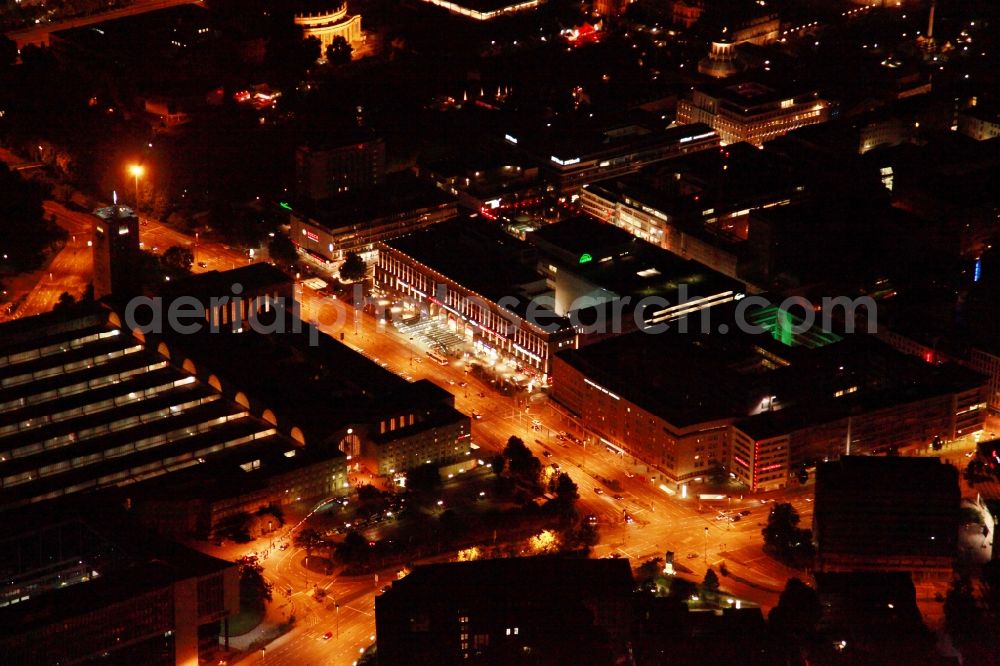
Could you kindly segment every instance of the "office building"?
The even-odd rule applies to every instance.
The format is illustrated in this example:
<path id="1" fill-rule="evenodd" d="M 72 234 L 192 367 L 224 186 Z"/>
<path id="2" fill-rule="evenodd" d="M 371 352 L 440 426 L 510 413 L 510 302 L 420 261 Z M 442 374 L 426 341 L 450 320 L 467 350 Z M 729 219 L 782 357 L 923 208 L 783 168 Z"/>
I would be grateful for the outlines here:
<path id="1" fill-rule="evenodd" d="M 957 468 L 937 458 L 845 456 L 836 461 L 824 462 L 817 467 L 813 535 L 817 550 L 815 571 L 826 573 L 849 572 L 909 572 L 915 580 L 951 580 L 957 545 L 961 496 Z"/>
<path id="2" fill-rule="evenodd" d="M 546 292 L 545 280 L 538 271 L 538 253 L 531 245 L 505 234 L 497 225 L 479 218 L 453 220 L 381 243 L 375 273 L 376 284 L 415 302 L 457 336 L 457 340 L 494 359 L 510 359 L 527 371 L 546 381 L 551 369 L 552 357 L 558 350 L 576 347 L 576 332 L 568 320 L 553 311 L 551 300 L 535 300 Z"/>
<path id="3" fill-rule="evenodd" d="M 759 146 L 769 140 L 806 125 L 825 122 L 829 113 L 829 104 L 814 90 L 779 90 L 759 82 L 747 81 L 740 83 L 711 83 L 695 87 L 690 98 L 679 100 L 677 107 L 677 122 L 683 125 L 698 123 L 707 125 L 717 132 L 723 145 L 744 141 Z"/>
<path id="4" fill-rule="evenodd" d="M 785 157 L 767 149 L 760 150 L 742 142 L 717 150 L 703 151 L 646 169 L 639 173 L 584 186 L 580 191 L 579 205 L 586 214 L 619 227 L 631 234 L 686 259 L 691 259 L 732 278 L 745 279 L 752 267 L 751 254 L 748 250 L 749 222 L 755 211 L 786 206 L 811 194 L 799 169 Z"/>
<path id="5" fill-rule="evenodd" d="M 958 131 L 978 141 L 984 141 L 1000 137 L 1000 109 L 977 105 L 960 112 L 958 116 Z"/>
<path id="6" fill-rule="evenodd" d="M 327 139 L 322 143 L 299 146 L 295 154 L 296 195 L 311 201 L 323 200 L 341 193 L 375 188 L 385 181 L 385 142 L 371 133 L 359 130 L 356 134 Z"/>
<path id="7" fill-rule="evenodd" d="M 695 123 L 689 126 L 666 129 L 666 124 L 659 115 L 636 113 L 624 118 L 595 120 L 590 127 L 554 128 L 518 133 L 514 131 L 505 134 L 505 142 L 525 152 L 543 167 L 543 178 L 549 182 L 561 193 L 572 194 L 585 184 L 634 172 L 651 164 L 719 146 L 719 136 L 708 126 Z"/>
<path id="8" fill-rule="evenodd" d="M 432 184 L 418 180 L 410 174 L 402 173 L 388 178 L 384 184 L 366 191 L 353 190 L 331 198 L 315 201 L 304 200 L 286 205 L 289 210 L 290 239 L 303 251 L 321 264 L 331 264 L 344 258 L 347 252 L 370 251 L 376 243 L 434 225 L 457 216 L 456 201 L 454 197 L 440 190 Z"/>
<path id="9" fill-rule="evenodd" d="M 556 314 L 569 317 L 582 335 L 581 344 L 601 336 L 667 325 L 682 316 L 735 301 L 745 294 L 744 284 L 720 274 L 693 260 L 685 259 L 638 238 L 615 226 L 586 217 L 578 217 L 547 225 L 527 235 L 529 242 L 540 250 L 539 268 L 551 293 Z"/>
<path id="10" fill-rule="evenodd" d="M 781 488 L 792 482 L 801 471 L 844 454 L 880 454 L 928 445 L 936 435 L 946 440 L 982 430 L 986 412 L 982 377 L 953 365 L 932 366 L 903 355 L 860 333 L 844 337 L 815 327 L 805 332 L 792 331 L 793 316 L 775 306 L 748 311 L 748 322 L 763 333 L 743 333 L 717 308 L 688 317 L 685 329 L 676 321 L 668 332 L 656 335 L 637 332 L 557 355 L 553 367 L 553 399 L 582 422 L 591 441 L 646 462 L 671 489 L 704 477 L 720 465 L 753 490 Z M 713 333 L 698 333 L 706 321 Z M 726 335 L 716 332 L 724 324 Z"/>
<path id="11" fill-rule="evenodd" d="M 228 641 L 228 617 L 239 611 L 239 574 L 236 564 L 212 558 L 174 543 L 168 543 L 132 525 L 128 513 L 119 508 L 91 507 L 88 517 L 82 507 L 62 506 L 47 512 L 35 511 L 5 517 L 5 532 L 0 558 L 5 575 L 0 591 L 0 647 L 5 665 L 18 666 L 96 662 L 164 666 L 188 666 L 216 659 L 221 636 Z"/>
<path id="12" fill-rule="evenodd" d="M 572 559 L 540 557 L 485 560 L 420 566 L 375 599 L 376 631 L 379 663 L 385 665 L 484 663 L 516 663 L 527 656 L 534 663 L 614 663 L 627 654 L 631 623 L 631 596 L 633 581 L 628 561 L 615 559 Z"/>

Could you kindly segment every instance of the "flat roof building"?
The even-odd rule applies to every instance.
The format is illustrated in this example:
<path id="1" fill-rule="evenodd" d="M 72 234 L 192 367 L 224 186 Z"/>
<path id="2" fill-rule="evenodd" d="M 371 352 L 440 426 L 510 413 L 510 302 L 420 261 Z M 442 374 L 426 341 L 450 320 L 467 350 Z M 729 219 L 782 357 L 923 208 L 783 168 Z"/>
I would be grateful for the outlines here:
<path id="1" fill-rule="evenodd" d="M 539 267 L 554 295 L 555 313 L 569 317 L 580 333 L 606 335 L 661 326 L 689 313 L 735 301 L 745 295 L 745 284 L 721 274 L 696 261 L 684 258 L 638 238 L 615 226 L 587 217 L 578 217 L 547 225 L 529 234 L 526 239 L 540 250 Z"/>
<path id="2" fill-rule="evenodd" d="M 419 303 L 431 317 L 441 321 L 461 339 L 487 356 L 508 358 L 542 376 L 550 372 L 552 355 L 560 349 L 576 347 L 576 332 L 568 320 L 554 312 L 550 299 L 540 299 L 546 292 L 545 280 L 537 270 L 538 252 L 532 245 L 508 235 L 497 225 L 479 218 L 451 220 L 380 244 L 375 276 L 376 284 Z"/>
<path id="3" fill-rule="evenodd" d="M 910 572 L 916 580 L 925 579 L 950 580 L 957 549 L 961 495 L 957 468 L 937 458 L 843 456 L 839 460 L 821 463 L 817 468 L 815 505 L 813 517 L 813 538 L 817 546 L 816 567 L 817 572 Z"/>
<path id="4" fill-rule="evenodd" d="M 677 108 L 677 122 L 681 124 L 702 123 L 717 131 L 723 145 L 744 141 L 759 146 L 765 142 L 805 125 L 827 121 L 829 104 L 814 90 L 779 90 L 753 80 L 739 83 L 712 83 L 695 87 L 690 98 L 679 100 Z"/>
<path id="5" fill-rule="evenodd" d="M 716 310 L 711 310 L 710 333 L 698 332 L 704 319 L 697 314 L 682 333 L 680 321 L 660 335 L 637 332 L 557 355 L 553 368 L 553 398 L 580 419 L 592 439 L 619 453 L 632 455 L 655 467 L 666 481 L 679 485 L 706 475 L 719 464 L 753 490 L 784 487 L 801 470 L 846 453 L 885 453 L 912 445 L 927 446 L 935 435 L 947 440 L 982 429 L 986 411 L 982 377 L 955 366 L 930 366 L 861 334 L 842 336 L 816 329 L 801 334 L 790 331 L 790 316 L 772 306 L 747 315 L 764 333 L 741 333 L 735 322 Z M 728 332 L 720 335 L 720 320 Z"/>
<path id="6" fill-rule="evenodd" d="M 719 146 L 719 135 L 709 126 L 695 123 L 685 127 L 668 128 L 660 116 L 652 117 L 646 114 L 632 114 L 635 116 L 598 121 L 587 127 L 557 128 L 520 132 L 513 130 L 505 135 L 505 141 L 530 155 L 543 168 L 543 177 L 550 182 L 562 193 L 569 194 L 586 184 L 635 172 L 650 164 Z"/>
<path id="7" fill-rule="evenodd" d="M 466 660 L 484 663 L 514 663 L 528 653 L 536 663 L 614 663 L 626 654 L 631 627 L 632 574 L 625 559 L 578 559 L 535 557 L 485 560 L 419 566 L 375 600 L 377 646 L 380 664 L 407 666 L 411 664 L 459 664 Z"/>
<path id="8" fill-rule="evenodd" d="M 383 185 L 364 191 L 349 191 L 323 200 L 286 203 L 289 208 L 290 239 L 302 250 L 318 261 L 328 263 L 343 259 L 347 252 L 368 250 L 376 243 L 436 224 L 457 215 L 456 199 L 431 184 L 417 179 L 409 174 L 403 173 L 388 177 Z"/>
<path id="9" fill-rule="evenodd" d="M 5 664 L 24 666 L 102 661 L 116 663 L 186 666 L 217 659 L 220 633 L 227 635 L 228 617 L 239 611 L 239 572 L 236 564 L 212 558 L 134 527 L 120 508 L 91 508 L 87 517 L 83 507 L 62 506 L 58 510 L 32 511 L 19 515 L 7 514 L 0 563 L 5 575 L 0 591 L 0 646 Z"/>

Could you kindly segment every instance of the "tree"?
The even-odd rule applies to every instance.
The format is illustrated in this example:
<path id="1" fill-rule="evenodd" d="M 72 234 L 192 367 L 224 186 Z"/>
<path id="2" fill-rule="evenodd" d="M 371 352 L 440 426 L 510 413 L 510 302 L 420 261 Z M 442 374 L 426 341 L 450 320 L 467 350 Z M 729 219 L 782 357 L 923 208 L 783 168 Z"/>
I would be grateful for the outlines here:
<path id="1" fill-rule="evenodd" d="M 778 605 L 773 608 L 768 616 L 768 621 L 773 632 L 779 637 L 803 640 L 809 638 L 816 632 L 816 625 L 823 614 L 823 609 L 816 591 L 797 578 L 789 578 L 778 600 Z"/>
<path id="2" fill-rule="evenodd" d="M 538 489 L 541 470 L 541 463 L 530 451 L 521 439 L 511 435 L 503 451 L 503 455 L 508 461 L 508 467 L 511 477 L 515 480 L 534 489 Z"/>
<path id="3" fill-rule="evenodd" d="M 6 164 L 0 164 L 0 201 L 4 202 L 3 214 L 0 218 L 0 234 L 3 238 L 3 264 L 7 264 L 16 271 L 32 270 L 41 263 L 46 252 L 56 242 L 66 237 L 66 232 L 50 218 L 45 217 L 42 203 L 45 193 L 37 182 L 24 180 L 19 173 L 11 171 Z"/>
<path id="4" fill-rule="evenodd" d="M 716 600 L 718 596 L 720 584 L 718 576 L 712 568 L 709 568 L 700 587 L 701 596 L 707 601 L 711 602 Z"/>
<path id="5" fill-rule="evenodd" d="M 794 566 L 804 566 L 812 559 L 813 555 L 812 535 L 811 530 L 798 528 L 799 515 L 789 503 L 778 503 L 773 506 L 769 515 L 767 524 L 762 532 L 766 550 L 778 557 L 786 560 Z"/>
<path id="6" fill-rule="evenodd" d="M 762 530 L 763 539 L 765 544 L 779 550 L 785 550 L 792 544 L 797 532 L 797 526 L 800 521 L 800 517 L 792 505 L 788 503 L 777 503 L 772 506 L 768 519 L 767 525 Z"/>
<path id="7" fill-rule="evenodd" d="M 502 476 L 506 467 L 506 458 L 502 454 L 498 454 L 491 459 L 492 471 L 498 477 Z"/>
<path id="8" fill-rule="evenodd" d="M 407 487 L 414 492 L 420 492 L 429 493 L 435 491 L 441 487 L 442 482 L 438 468 L 429 462 L 410 470 L 407 474 Z"/>
<path id="9" fill-rule="evenodd" d="M 558 501 L 563 504 L 570 506 L 579 498 L 578 487 L 572 480 L 569 474 L 565 473 L 560 473 L 557 478 L 555 486 L 555 493 Z"/>
<path id="10" fill-rule="evenodd" d="M 308 563 L 313 551 L 321 545 L 323 541 L 322 535 L 315 528 L 304 528 L 297 533 L 294 538 L 294 542 L 295 546 L 306 550 L 306 562 Z"/>
<path id="11" fill-rule="evenodd" d="M 256 556 L 246 555 L 236 560 L 240 577 L 240 583 L 241 603 L 257 608 L 263 607 L 264 602 L 272 600 L 272 586 L 263 576 L 263 568 Z"/>
<path id="12" fill-rule="evenodd" d="M 65 291 L 60 294 L 56 303 L 53 308 L 53 312 L 63 311 L 71 308 L 76 304 L 76 300 L 72 295 Z"/>
<path id="13" fill-rule="evenodd" d="M 350 43 L 342 36 L 335 36 L 330 44 L 326 47 L 325 54 L 327 60 L 330 64 L 339 65 L 348 64 L 352 59 L 353 49 Z"/>
<path id="14" fill-rule="evenodd" d="M 363 536 L 357 530 L 353 530 L 348 531 L 343 542 L 339 543 L 335 548 L 334 552 L 337 559 L 346 564 L 353 564 L 362 562 L 366 560 L 368 555 L 370 546 Z"/>
<path id="15" fill-rule="evenodd" d="M 362 280 L 366 277 L 367 271 L 367 267 L 365 263 L 357 253 L 352 252 L 348 252 L 344 262 L 340 269 L 340 275 L 343 280 L 349 282 L 357 282 Z"/>
<path id="16" fill-rule="evenodd" d="M 12 40 L 4 35 L 0 35 L 0 67 L 7 68 L 11 67 L 16 63 L 18 52 L 16 42 Z"/>
<path id="17" fill-rule="evenodd" d="M 597 527 L 586 521 L 584 521 L 578 525 L 565 530 L 562 534 L 561 541 L 563 545 L 563 550 L 570 551 L 587 551 L 598 543 L 599 537 Z"/>
<path id="18" fill-rule="evenodd" d="M 317 37 L 311 36 L 304 39 L 301 46 L 301 56 L 304 67 L 306 69 L 318 61 L 322 54 L 322 43 Z"/>
<path id="19" fill-rule="evenodd" d="M 363 502 L 372 502 L 381 499 L 382 495 L 381 490 L 370 484 L 366 484 L 359 487 L 357 491 L 359 501 Z"/>
<path id="20" fill-rule="evenodd" d="M 271 259 L 277 263 L 286 266 L 294 265 L 298 259 L 297 249 L 293 242 L 283 233 L 276 233 L 273 239 L 269 241 L 268 248 Z"/>
<path id="21" fill-rule="evenodd" d="M 173 280 L 189 275 L 193 264 L 193 254 L 191 250 L 187 248 L 179 246 L 170 246 L 163 254 L 160 258 L 160 263 L 163 274 Z"/>
<path id="22" fill-rule="evenodd" d="M 946 596 L 944 604 L 945 626 L 948 633 L 955 645 L 961 648 L 976 640 L 979 635 L 982 622 L 982 617 L 973 595 L 971 581 L 965 577 L 957 577 L 953 582 Z"/>

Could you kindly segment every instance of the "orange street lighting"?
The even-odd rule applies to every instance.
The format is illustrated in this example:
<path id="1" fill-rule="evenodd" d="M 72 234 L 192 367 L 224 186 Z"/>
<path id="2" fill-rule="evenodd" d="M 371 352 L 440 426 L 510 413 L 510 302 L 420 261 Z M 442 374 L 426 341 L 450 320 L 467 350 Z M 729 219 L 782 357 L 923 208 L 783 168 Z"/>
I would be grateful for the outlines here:
<path id="1" fill-rule="evenodd" d="M 134 177 L 136 197 L 135 207 L 138 214 L 139 202 L 139 178 L 143 176 L 145 170 L 143 166 L 139 164 L 131 164 L 128 169 L 129 173 Z"/>

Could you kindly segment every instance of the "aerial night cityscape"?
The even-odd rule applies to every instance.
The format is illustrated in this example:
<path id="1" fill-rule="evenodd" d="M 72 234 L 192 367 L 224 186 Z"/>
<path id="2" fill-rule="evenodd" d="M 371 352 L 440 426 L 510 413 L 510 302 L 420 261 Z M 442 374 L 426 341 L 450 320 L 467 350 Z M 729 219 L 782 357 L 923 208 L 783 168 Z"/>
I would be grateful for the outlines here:
<path id="1" fill-rule="evenodd" d="M 536 666 L 1000 666 L 1000 357 L 1000 199 L 1000 1 L 978 0 L 6 0 L 0 21 L 0 666 Z"/>

